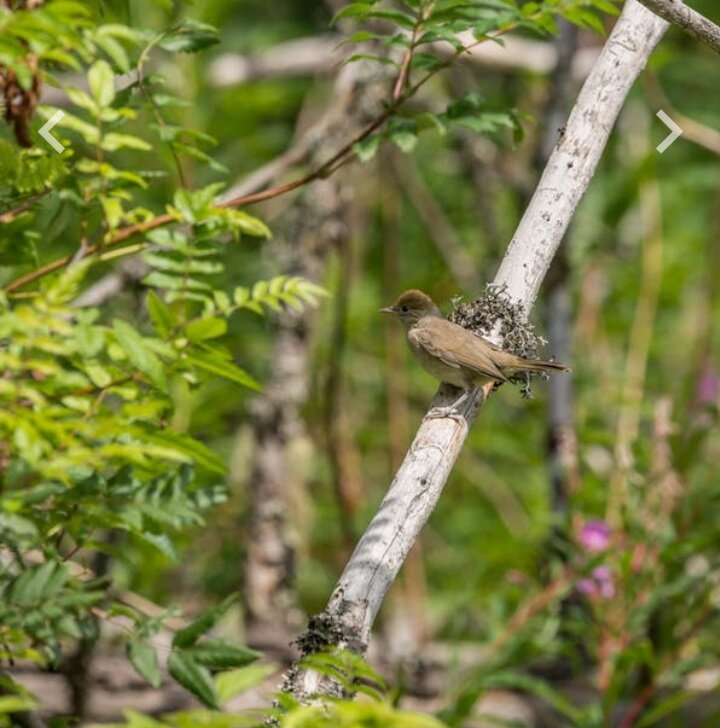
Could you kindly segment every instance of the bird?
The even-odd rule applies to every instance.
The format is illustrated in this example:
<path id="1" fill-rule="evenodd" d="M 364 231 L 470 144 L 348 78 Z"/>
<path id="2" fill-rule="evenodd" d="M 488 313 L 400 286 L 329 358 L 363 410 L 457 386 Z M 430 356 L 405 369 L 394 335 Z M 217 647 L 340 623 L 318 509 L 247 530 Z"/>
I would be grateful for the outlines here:
<path id="1" fill-rule="evenodd" d="M 421 290 L 413 289 L 401 294 L 392 306 L 381 308 L 380 312 L 396 316 L 403 325 L 410 350 L 425 370 L 438 380 L 463 390 L 459 398 L 449 408 L 437 408 L 438 416 L 450 416 L 459 414 L 457 409 L 476 387 L 482 386 L 489 382 L 504 383 L 516 374 L 524 372 L 566 372 L 571 370 L 564 364 L 536 359 L 526 359 L 501 349 L 482 337 L 463 327 L 444 318 L 432 298 Z"/>

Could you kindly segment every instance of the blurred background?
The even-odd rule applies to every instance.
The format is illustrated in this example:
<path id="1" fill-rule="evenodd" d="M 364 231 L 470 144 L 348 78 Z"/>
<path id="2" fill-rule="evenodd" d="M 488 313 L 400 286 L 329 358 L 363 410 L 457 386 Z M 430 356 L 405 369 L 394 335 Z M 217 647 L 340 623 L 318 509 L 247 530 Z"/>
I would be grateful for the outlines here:
<path id="1" fill-rule="evenodd" d="M 405 690 L 404 704 L 443 713 L 450 724 L 477 725 L 475 698 L 494 702 L 497 715 L 538 725 L 559 725 L 537 701 L 538 688 L 496 677 L 519 666 L 563 692 L 577 706 L 597 699 L 631 702 L 647 684 L 670 686 L 673 696 L 690 689 L 693 720 L 672 725 L 713 725 L 720 671 L 717 625 L 720 602 L 720 442 L 717 431 L 720 383 L 717 321 L 720 311 L 720 62 L 713 52 L 671 28 L 631 94 L 530 319 L 548 343 L 542 353 L 573 365 L 573 375 L 534 383 L 532 400 L 510 385 L 494 394 L 475 424 L 437 508 L 383 606 L 369 660 Z M 259 316 L 247 310 L 232 318 L 229 341 L 236 360 L 266 387 L 262 395 L 216 379 L 192 394 L 181 413 L 191 432 L 231 463 L 228 501 L 207 514 L 207 525 L 183 533 L 178 563 L 136 545 L 114 567 L 119 586 L 157 604 L 177 603 L 191 614 L 239 589 L 242 601 L 223 620 L 222 628 L 281 663 L 292 656 L 291 642 L 326 601 L 357 539 L 382 499 L 437 386 L 408 355 L 400 327 L 377 312 L 408 288 L 422 288 L 449 314 L 455 301 L 476 299 L 490 283 L 603 38 L 563 22 L 557 38 L 515 34 L 507 43 L 472 55 L 437 77 L 411 102 L 415 111 L 439 109 L 461 94 L 476 91 L 490 108 L 518 110 L 523 139 L 502 128 L 487 134 L 469 128 L 425 133 L 408 152 L 387 144 L 371 161 L 345 166 L 331 177 L 251 209 L 274 230 L 270 242 L 252 239 L 226 249 L 228 283 L 241 286 L 282 273 L 307 277 L 331 292 L 317 308 Z M 190 103 L 176 112 L 181 123 L 216 137 L 212 158 L 227 168 L 238 193 L 259 173 L 277 185 L 324 160 L 380 109 L 389 84 L 374 65 L 341 65 L 343 27 L 332 27 L 333 2 L 321 0 L 207 0 L 191 8 L 195 17 L 220 28 L 221 43 L 200 54 L 167 56 L 154 61 L 171 89 Z M 177 10 L 131 1 L 131 23 L 161 28 Z M 112 303 L 113 310 L 140 317 L 140 285 L 131 276 Z M 190 157 L 182 165 L 191 187 L 202 187 L 227 176 Z M 670 132 L 655 116 L 662 108 L 685 132 L 663 155 L 655 148 Z M 160 209 L 174 186 L 172 178 L 149 187 L 146 206 Z M 711 17 L 718 12 L 712 0 L 698 0 L 693 7 Z M 171 708 L 156 694 L 143 710 Z"/>

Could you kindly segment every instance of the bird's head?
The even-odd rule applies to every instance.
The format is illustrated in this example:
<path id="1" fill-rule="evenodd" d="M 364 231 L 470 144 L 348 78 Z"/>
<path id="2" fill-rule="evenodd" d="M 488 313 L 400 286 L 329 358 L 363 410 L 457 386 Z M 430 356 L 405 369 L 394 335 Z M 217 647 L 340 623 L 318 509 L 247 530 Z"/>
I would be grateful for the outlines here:
<path id="1" fill-rule="evenodd" d="M 441 313 L 431 298 L 423 292 L 414 288 L 401 294 L 393 306 L 381 308 L 380 312 L 396 315 L 406 328 L 410 328 L 416 324 L 419 320 L 425 316 L 441 316 Z"/>

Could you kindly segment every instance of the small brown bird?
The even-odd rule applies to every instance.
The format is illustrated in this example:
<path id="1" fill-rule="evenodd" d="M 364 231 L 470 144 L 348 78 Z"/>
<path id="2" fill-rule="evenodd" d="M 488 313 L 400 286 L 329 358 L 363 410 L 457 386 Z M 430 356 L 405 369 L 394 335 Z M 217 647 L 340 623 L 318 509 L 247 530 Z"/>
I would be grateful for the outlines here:
<path id="1" fill-rule="evenodd" d="M 432 299 L 421 290 L 410 290 L 402 293 L 393 306 L 380 309 L 381 312 L 396 315 L 404 326 L 410 350 L 425 369 L 437 379 L 465 390 L 460 398 L 447 410 L 455 410 L 474 388 L 491 381 L 506 382 L 515 374 L 525 371 L 533 372 L 570 371 L 567 366 L 553 362 L 523 358 L 501 349 L 467 329 L 444 318 Z"/>

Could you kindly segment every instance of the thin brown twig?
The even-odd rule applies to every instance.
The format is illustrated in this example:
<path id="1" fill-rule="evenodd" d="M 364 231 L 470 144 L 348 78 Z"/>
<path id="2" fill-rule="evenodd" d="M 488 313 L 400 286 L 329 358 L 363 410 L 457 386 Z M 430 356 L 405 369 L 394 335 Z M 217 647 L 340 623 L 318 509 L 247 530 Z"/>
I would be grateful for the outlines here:
<path id="1" fill-rule="evenodd" d="M 422 8 L 419 12 L 411 35 L 410 43 L 404 55 L 398 76 L 393 89 L 392 99 L 395 103 L 401 98 L 404 90 L 409 81 L 410 69 L 412 61 L 424 23 L 432 13 L 435 0 L 430 0 L 426 7 Z"/>
<path id="2" fill-rule="evenodd" d="M 638 718 L 646 705 L 655 694 L 656 688 L 654 683 L 650 681 L 635 698 L 619 726 L 619 728 L 632 728 Z"/>
<path id="3" fill-rule="evenodd" d="M 499 651 L 512 636 L 534 616 L 540 612 L 572 584 L 572 569 L 568 566 L 556 579 L 548 584 L 543 590 L 532 596 L 529 600 L 518 606 L 516 610 L 504 628 L 490 644 L 489 649 L 490 653 Z"/>
<path id="4" fill-rule="evenodd" d="M 417 40 L 417 36 L 419 32 L 419 23 L 413 30 L 413 32 L 410 46 L 405 53 L 397 79 L 393 90 L 392 97 L 395 102 L 401 97 L 403 89 L 408 80 L 410 65 L 412 61 L 415 44 Z"/>
<path id="5" fill-rule="evenodd" d="M 618 728 L 632 728 L 642 711 L 657 693 L 659 687 L 663 682 L 663 674 L 665 670 L 673 669 L 682 655 L 683 651 L 703 626 L 713 615 L 715 611 L 711 606 L 707 606 L 682 637 L 677 640 L 677 645 L 664 660 L 660 670 L 656 673 L 657 677 L 646 685 L 636 697 L 624 717 Z"/>
<path id="6" fill-rule="evenodd" d="M 0 223 L 7 224 L 13 222 L 16 217 L 31 208 L 37 201 L 41 199 L 49 193 L 51 189 L 44 189 L 43 191 L 29 198 L 16 207 L 0 215 Z"/>
<path id="7" fill-rule="evenodd" d="M 540 613 L 556 599 L 560 597 L 563 591 L 569 588 L 573 582 L 572 567 L 567 567 L 555 579 L 546 585 L 543 589 L 519 604 L 501 632 L 489 642 L 485 651 L 485 662 L 500 653 L 510 639 L 516 635 L 531 619 Z"/>

